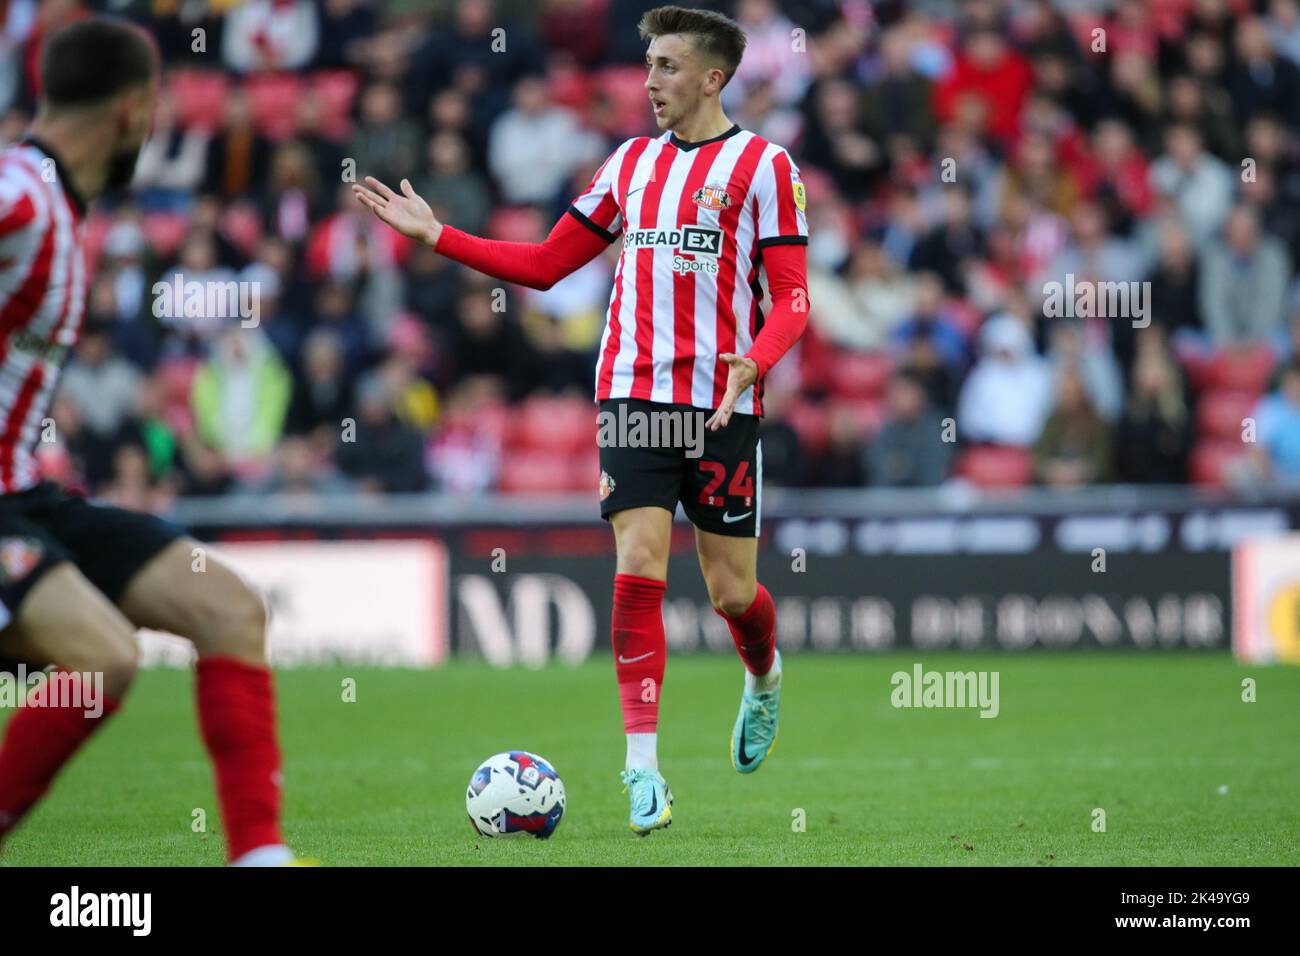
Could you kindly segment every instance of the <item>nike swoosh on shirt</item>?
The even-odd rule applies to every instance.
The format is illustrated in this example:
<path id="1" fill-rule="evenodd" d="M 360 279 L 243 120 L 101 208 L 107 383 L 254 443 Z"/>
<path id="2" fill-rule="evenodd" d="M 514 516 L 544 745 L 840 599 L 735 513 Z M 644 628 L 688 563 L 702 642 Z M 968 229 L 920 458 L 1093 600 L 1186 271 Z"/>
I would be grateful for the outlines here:
<path id="1" fill-rule="evenodd" d="M 634 663 L 648 658 L 654 655 L 653 651 L 631 658 L 625 658 L 621 655 L 619 655 L 618 659 L 620 663 L 627 664 Z"/>
<path id="2" fill-rule="evenodd" d="M 733 523 L 744 519 L 754 513 L 751 511 L 736 516 L 732 516 L 728 513 L 724 512 L 723 519 L 724 523 Z"/>

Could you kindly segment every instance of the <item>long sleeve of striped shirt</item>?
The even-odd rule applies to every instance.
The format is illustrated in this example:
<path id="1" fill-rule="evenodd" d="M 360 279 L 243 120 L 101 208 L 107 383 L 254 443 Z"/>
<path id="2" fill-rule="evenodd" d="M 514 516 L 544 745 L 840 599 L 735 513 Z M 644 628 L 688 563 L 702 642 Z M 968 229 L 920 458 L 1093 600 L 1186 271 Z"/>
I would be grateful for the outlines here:
<path id="1" fill-rule="evenodd" d="M 772 310 L 745 356 L 757 362 L 760 381 L 803 334 L 807 326 L 808 310 L 810 306 L 807 290 L 806 246 L 785 244 L 769 246 L 763 253 L 772 301 Z"/>
<path id="2" fill-rule="evenodd" d="M 542 243 L 527 243 L 492 240 L 474 236 L 450 226 L 445 226 L 434 248 L 439 253 L 476 270 L 502 280 L 541 290 L 545 290 L 590 261 L 607 248 L 609 242 L 580 223 L 574 216 L 566 211 Z"/>

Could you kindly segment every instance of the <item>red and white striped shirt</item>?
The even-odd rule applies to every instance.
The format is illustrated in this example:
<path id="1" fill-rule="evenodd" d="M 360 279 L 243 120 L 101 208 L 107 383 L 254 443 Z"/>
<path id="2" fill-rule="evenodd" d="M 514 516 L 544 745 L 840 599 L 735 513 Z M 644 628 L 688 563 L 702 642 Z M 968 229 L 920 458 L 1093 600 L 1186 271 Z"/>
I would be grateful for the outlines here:
<path id="1" fill-rule="evenodd" d="M 716 357 L 723 353 L 746 354 L 762 327 L 760 273 L 762 248 L 774 244 L 807 244 L 804 190 L 799 171 L 786 150 L 734 125 L 727 133 L 700 143 L 685 143 L 669 132 L 657 138 L 639 137 L 624 142 L 600 168 L 587 190 L 575 199 L 569 211 L 609 242 L 622 232 L 623 249 L 616 272 L 596 369 L 596 398 L 634 398 L 713 409 L 721 405 L 729 368 Z M 752 387 L 737 401 L 736 413 L 759 414 L 762 409 Z"/>
<path id="2" fill-rule="evenodd" d="M 65 357 L 79 339 L 88 284 L 82 240 L 84 205 L 70 188 L 51 154 L 31 140 L 0 152 L 0 495 L 22 491 L 38 484 L 40 477 L 33 449 L 48 411 Z"/>

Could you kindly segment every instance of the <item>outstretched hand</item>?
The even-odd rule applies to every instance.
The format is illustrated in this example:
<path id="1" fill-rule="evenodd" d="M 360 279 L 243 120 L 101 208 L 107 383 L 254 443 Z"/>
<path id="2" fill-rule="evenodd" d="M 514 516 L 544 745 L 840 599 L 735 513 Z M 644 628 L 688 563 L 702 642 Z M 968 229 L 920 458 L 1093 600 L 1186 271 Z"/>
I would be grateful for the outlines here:
<path id="1" fill-rule="evenodd" d="M 724 353 L 719 356 L 719 360 L 726 363 L 729 367 L 727 383 L 722 403 L 706 423 L 706 427 L 711 431 L 716 431 L 727 425 L 740 396 L 758 381 L 758 367 L 755 360 L 731 353 Z"/>
<path id="2" fill-rule="evenodd" d="M 402 195 L 395 193 L 387 186 L 373 177 L 366 177 L 365 181 L 369 188 L 360 184 L 353 184 L 353 191 L 360 202 L 368 208 L 381 220 L 403 235 L 432 246 L 436 244 L 444 226 L 435 217 L 431 208 L 413 189 L 409 181 L 404 178 L 400 184 Z"/>

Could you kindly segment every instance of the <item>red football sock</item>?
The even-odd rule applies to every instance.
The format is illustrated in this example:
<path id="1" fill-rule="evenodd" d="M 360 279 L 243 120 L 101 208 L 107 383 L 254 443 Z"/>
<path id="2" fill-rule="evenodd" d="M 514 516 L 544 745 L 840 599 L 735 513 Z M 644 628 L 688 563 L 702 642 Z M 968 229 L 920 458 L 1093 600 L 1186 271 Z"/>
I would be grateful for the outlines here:
<path id="1" fill-rule="evenodd" d="M 226 656 L 204 656 L 197 662 L 197 701 L 200 730 L 214 766 L 217 790 L 227 833 L 227 858 L 232 861 L 252 849 L 282 842 L 279 826 L 281 796 L 280 755 L 276 737 L 272 675 L 268 668 Z"/>
<path id="2" fill-rule="evenodd" d="M 21 706 L 8 722 L 3 743 L 0 747 L 0 837 L 15 826 L 22 817 L 47 791 L 58 772 L 81 746 L 121 706 L 119 701 L 102 693 L 102 713 L 97 717 L 87 716 L 85 711 L 94 708 L 87 699 L 79 706 Z"/>
<path id="3" fill-rule="evenodd" d="M 737 650 L 748 671 L 759 676 L 766 674 L 772 668 L 775 652 L 775 606 L 770 594 L 762 584 L 758 582 L 756 596 L 750 607 L 738 617 L 730 617 L 717 611 L 727 622 Z"/>
<path id="4" fill-rule="evenodd" d="M 661 687 L 666 665 L 666 645 L 661 606 L 666 582 L 626 574 L 617 574 L 615 578 L 612 639 L 626 734 L 656 732 Z"/>

